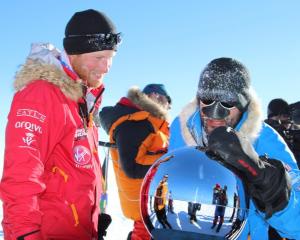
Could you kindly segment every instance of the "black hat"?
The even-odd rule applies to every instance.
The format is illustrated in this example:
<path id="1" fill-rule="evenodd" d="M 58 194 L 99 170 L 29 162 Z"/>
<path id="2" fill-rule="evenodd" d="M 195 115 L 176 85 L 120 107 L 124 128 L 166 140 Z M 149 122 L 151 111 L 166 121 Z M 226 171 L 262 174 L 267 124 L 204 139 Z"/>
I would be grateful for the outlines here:
<path id="1" fill-rule="evenodd" d="M 289 106 L 287 102 L 284 99 L 278 98 L 271 100 L 269 104 L 268 103 L 268 107 L 267 114 L 268 118 L 275 116 L 284 115 L 289 115 Z"/>
<path id="2" fill-rule="evenodd" d="M 168 101 L 169 104 L 171 104 L 171 98 L 167 92 L 165 86 L 162 84 L 158 84 L 152 83 L 154 84 L 149 84 L 145 86 L 142 92 L 146 94 L 157 93 L 166 97 Z"/>
<path id="3" fill-rule="evenodd" d="M 300 101 L 294 103 L 289 105 L 289 109 L 291 121 L 296 124 L 299 125 L 300 123 Z"/>
<path id="4" fill-rule="evenodd" d="M 219 58 L 213 60 L 205 67 L 200 76 L 198 87 L 197 96 L 198 100 L 202 99 L 209 100 L 214 100 L 222 102 L 233 103 L 240 111 L 245 111 L 250 101 L 249 97 L 250 79 L 249 73 L 245 66 L 237 60 L 230 58 Z"/>
<path id="5" fill-rule="evenodd" d="M 111 21 L 104 13 L 91 9 L 79 12 L 76 12 L 69 21 L 66 26 L 65 33 L 65 37 L 63 43 L 65 49 L 68 55 L 79 54 L 92 52 L 104 50 L 116 50 L 118 44 L 121 41 L 120 34 L 116 33 L 115 25 Z"/>

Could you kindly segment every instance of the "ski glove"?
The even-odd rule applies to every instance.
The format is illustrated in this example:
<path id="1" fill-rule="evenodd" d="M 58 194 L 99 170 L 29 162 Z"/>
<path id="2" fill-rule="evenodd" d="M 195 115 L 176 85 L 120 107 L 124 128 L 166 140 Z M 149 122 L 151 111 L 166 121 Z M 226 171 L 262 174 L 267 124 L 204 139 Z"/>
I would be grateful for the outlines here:
<path id="1" fill-rule="evenodd" d="M 105 213 L 101 213 L 100 215 L 99 213 L 98 222 L 98 240 L 103 240 L 106 235 L 107 232 L 106 231 L 108 227 L 112 221 L 112 219 L 110 215 Z"/>
<path id="2" fill-rule="evenodd" d="M 229 169 L 231 170 L 241 178 L 245 186 L 257 209 L 265 213 L 265 218 L 268 219 L 275 213 L 285 208 L 288 204 L 290 192 L 290 181 L 283 165 L 281 161 L 274 159 L 269 159 L 265 156 L 263 157 L 259 157 L 247 139 L 242 137 L 231 128 L 229 127 L 219 127 L 214 130 L 209 137 L 208 142 L 208 148 L 207 155 L 211 158 L 220 162 Z"/>

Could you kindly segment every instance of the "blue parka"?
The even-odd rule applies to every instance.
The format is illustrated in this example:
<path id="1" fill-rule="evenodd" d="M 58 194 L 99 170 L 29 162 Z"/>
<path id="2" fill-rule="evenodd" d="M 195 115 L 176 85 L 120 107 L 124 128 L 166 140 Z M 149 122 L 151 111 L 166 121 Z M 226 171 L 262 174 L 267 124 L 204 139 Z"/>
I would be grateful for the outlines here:
<path id="1" fill-rule="evenodd" d="M 300 173 L 293 155 L 279 134 L 268 125 L 263 122 L 260 104 L 254 94 L 248 108 L 247 112 L 243 113 L 242 117 L 235 129 L 248 138 L 259 156 L 266 154 L 271 158 L 281 160 L 289 170 L 289 174 L 291 178 L 292 188 L 289 202 L 286 208 L 274 214 L 267 220 L 264 219 L 264 213 L 258 211 L 250 199 L 250 209 L 247 223 L 245 229 L 238 239 L 245 240 L 250 233 L 251 240 L 268 240 L 268 231 L 269 225 L 276 229 L 281 236 L 291 239 L 300 239 Z M 196 99 L 188 104 L 174 120 L 171 125 L 170 132 L 171 137 L 170 140 L 169 150 L 185 146 L 203 145 L 202 125 L 200 115 L 200 111 Z"/>

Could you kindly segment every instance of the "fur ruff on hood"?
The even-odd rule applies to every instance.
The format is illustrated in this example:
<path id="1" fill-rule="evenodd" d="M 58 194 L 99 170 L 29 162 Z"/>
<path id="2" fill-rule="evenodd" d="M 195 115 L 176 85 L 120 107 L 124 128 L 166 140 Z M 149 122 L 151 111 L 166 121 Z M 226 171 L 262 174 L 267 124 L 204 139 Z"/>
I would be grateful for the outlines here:
<path id="1" fill-rule="evenodd" d="M 141 109 L 150 113 L 157 118 L 169 121 L 169 118 L 168 111 L 162 107 L 159 103 L 154 101 L 145 94 L 137 87 L 133 87 L 128 91 L 127 98 L 130 100 L 137 106 Z"/>
<path id="2" fill-rule="evenodd" d="M 263 117 L 261 106 L 260 102 L 254 90 L 251 90 L 249 96 L 250 94 L 250 102 L 247 110 L 248 114 L 247 118 L 246 118 L 238 132 L 242 136 L 246 136 L 248 140 L 252 143 L 256 140 L 262 127 Z M 197 145 L 197 144 L 187 126 L 187 122 L 193 113 L 197 110 L 198 106 L 197 99 L 195 99 L 186 105 L 179 115 L 180 128 L 183 138 L 188 145 Z"/>
<path id="3" fill-rule="evenodd" d="M 68 77 L 65 72 L 61 69 L 54 65 L 41 63 L 41 62 L 37 60 L 27 59 L 25 63 L 16 75 L 14 84 L 14 88 L 18 91 L 25 87 L 32 82 L 36 80 L 44 80 L 53 84 L 59 87 L 66 97 L 76 101 L 83 96 L 81 84 L 80 80 L 75 81 Z"/>

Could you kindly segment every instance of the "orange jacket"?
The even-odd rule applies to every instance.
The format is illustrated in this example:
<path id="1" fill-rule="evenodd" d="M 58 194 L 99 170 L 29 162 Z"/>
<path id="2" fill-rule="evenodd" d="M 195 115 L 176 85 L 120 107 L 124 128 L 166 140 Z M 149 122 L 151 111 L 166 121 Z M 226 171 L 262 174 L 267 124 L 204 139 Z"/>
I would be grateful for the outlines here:
<path id="1" fill-rule="evenodd" d="M 166 206 L 167 202 L 168 187 L 168 183 L 161 180 L 156 190 L 154 202 L 154 207 L 155 211 L 163 209 Z"/>
<path id="2" fill-rule="evenodd" d="M 123 116 L 116 121 L 112 126 L 110 130 L 110 141 L 114 144 L 113 132 L 119 125 L 125 121 L 139 121 L 147 119 L 151 123 L 154 128 L 155 133 L 150 133 L 146 139 L 140 144 L 135 160 L 138 164 L 151 166 L 159 157 L 163 155 L 163 151 L 168 145 L 169 132 L 168 123 L 164 120 L 154 117 L 149 113 L 145 111 L 140 111 L 133 114 Z M 122 210 L 125 216 L 133 220 L 141 220 L 140 209 L 140 189 L 144 178 L 137 178 L 135 179 L 127 176 L 118 161 L 119 157 L 117 149 L 111 149 L 111 155 L 113 160 L 113 164 L 117 182 Z"/>
<path id="3" fill-rule="evenodd" d="M 167 110 L 136 88 L 129 89 L 127 97 L 123 97 L 115 106 L 110 106 L 102 108 L 100 115 L 100 119 L 101 125 L 109 135 L 111 143 L 115 143 L 118 149 L 111 149 L 111 155 L 117 183 L 122 210 L 125 216 L 133 220 L 141 220 L 140 207 L 140 191 L 144 176 L 155 161 L 167 151 L 169 140 L 169 127 Z"/>

